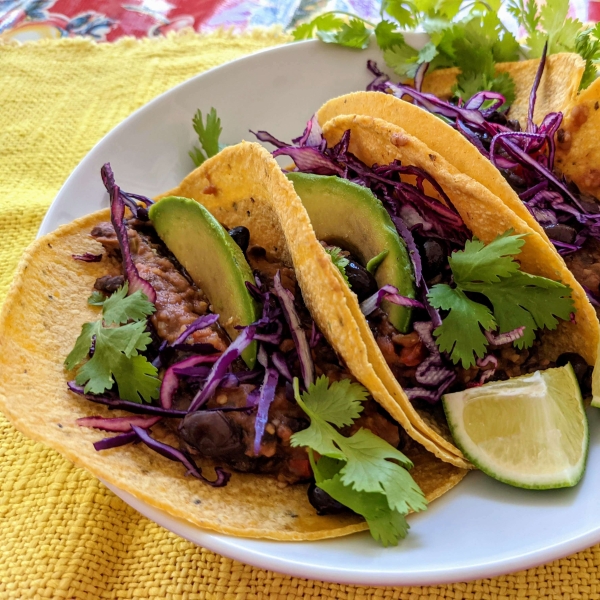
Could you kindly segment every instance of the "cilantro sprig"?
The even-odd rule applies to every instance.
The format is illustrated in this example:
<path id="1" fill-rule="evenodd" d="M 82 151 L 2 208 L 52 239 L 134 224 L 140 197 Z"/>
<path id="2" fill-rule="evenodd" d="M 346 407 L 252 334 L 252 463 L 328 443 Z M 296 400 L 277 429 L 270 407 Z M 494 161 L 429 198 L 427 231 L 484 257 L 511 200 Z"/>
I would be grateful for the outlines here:
<path id="1" fill-rule="evenodd" d="M 474 365 L 477 357 L 483 357 L 489 342 L 483 332 L 498 330 L 503 333 L 525 326 L 524 334 L 513 343 L 519 349 L 530 347 L 534 343 L 536 330 L 543 328 L 555 329 L 559 319 L 567 320 L 575 310 L 570 288 L 556 281 L 522 272 L 519 264 L 513 257 L 519 254 L 524 243 L 523 234 L 516 235 L 510 229 L 487 245 L 475 238 L 466 243 L 464 250 L 453 253 L 449 259 L 455 285 L 439 284 L 432 287 L 427 297 L 433 307 L 448 312 L 441 325 L 434 331 L 440 351 L 449 353 L 455 364 L 462 363 L 464 369 Z"/>
<path id="2" fill-rule="evenodd" d="M 350 437 L 345 437 L 336 429 L 351 425 L 360 415 L 363 409 L 362 403 L 368 395 L 367 390 L 361 385 L 345 380 L 330 383 L 327 377 L 322 376 L 304 393 L 300 395 L 298 379 L 294 379 L 295 400 L 312 421 L 308 428 L 294 434 L 291 439 L 291 445 L 309 447 L 309 457 L 317 485 L 335 499 L 366 519 L 373 537 L 385 546 L 397 545 L 399 539 L 405 537 L 409 527 L 405 517 L 408 512 L 426 510 L 427 502 L 422 492 L 408 472 L 413 465 L 406 456 L 370 431 L 362 428 Z M 315 459 L 315 452 L 321 456 Z"/>
<path id="3" fill-rule="evenodd" d="M 527 34 L 525 45 L 529 48 L 528 57 L 533 58 L 541 57 L 546 40 L 548 41 L 548 55 L 563 52 L 572 52 L 580 54 L 586 62 L 585 70 L 580 85 L 580 89 L 585 89 L 596 79 L 596 62 L 600 60 L 600 25 L 586 28 L 580 20 L 568 17 L 569 5 L 569 0 L 548 0 L 543 4 L 539 4 L 534 0 L 509 0 L 508 9 L 524 28 Z"/>
<path id="4" fill-rule="evenodd" d="M 155 311 L 155 307 L 140 290 L 128 296 L 128 284 L 126 283 L 106 300 L 99 292 L 94 292 L 88 301 L 91 305 L 102 306 L 102 316 L 98 321 L 85 323 L 72 351 L 68 355 L 64 364 L 68 370 L 74 369 L 88 357 L 92 345 L 94 349 L 92 357 L 77 371 L 76 384 L 85 385 L 85 393 L 100 394 L 113 387 L 116 382 L 121 399 L 139 403 L 148 402 L 158 397 L 160 384 L 157 369 L 141 354 L 151 342 L 151 337 L 147 330 L 147 317 Z"/>
<path id="5" fill-rule="evenodd" d="M 382 0 L 381 21 L 372 23 L 344 11 L 331 11 L 318 16 L 293 30 L 294 40 L 316 37 L 323 41 L 354 48 L 366 48 L 369 44 L 369 36 L 373 33 L 383 53 L 386 64 L 400 77 L 405 79 L 414 77 L 420 64 L 429 63 L 428 73 L 439 68 L 458 67 L 460 72 L 453 90 L 454 95 L 466 100 L 479 91 L 489 90 L 501 93 L 507 98 L 507 108 L 515 99 L 515 84 L 508 73 L 496 74 L 496 63 L 515 61 L 521 58 L 539 58 L 542 54 L 544 44 L 548 39 L 548 53 L 577 52 L 586 60 L 586 68 L 581 84 L 582 90 L 596 78 L 596 61 L 600 61 L 600 25 L 586 29 L 579 20 L 568 17 L 569 0 L 548 0 L 543 4 L 533 0 L 508 0 L 508 9 L 527 33 L 525 48 L 521 47 L 514 36 L 497 16 L 503 0 Z M 416 49 L 407 44 L 402 32 L 415 29 L 418 25 L 430 36 L 430 41 L 421 49 Z"/>
<path id="6" fill-rule="evenodd" d="M 348 286 L 351 287 L 350 283 L 347 276 L 345 268 L 349 264 L 349 260 L 342 254 L 342 250 L 338 247 L 333 246 L 331 247 L 325 248 L 326 253 L 330 256 L 333 263 L 341 273 Z"/>
<path id="7" fill-rule="evenodd" d="M 201 148 L 195 146 L 189 154 L 197 168 L 199 166 L 209 158 L 217 154 L 224 146 L 219 143 L 219 138 L 222 131 L 221 121 L 217 114 L 216 109 L 212 107 L 206 117 L 206 125 L 204 122 L 202 111 L 198 110 L 193 118 L 193 126 L 195 131 L 198 136 Z"/>

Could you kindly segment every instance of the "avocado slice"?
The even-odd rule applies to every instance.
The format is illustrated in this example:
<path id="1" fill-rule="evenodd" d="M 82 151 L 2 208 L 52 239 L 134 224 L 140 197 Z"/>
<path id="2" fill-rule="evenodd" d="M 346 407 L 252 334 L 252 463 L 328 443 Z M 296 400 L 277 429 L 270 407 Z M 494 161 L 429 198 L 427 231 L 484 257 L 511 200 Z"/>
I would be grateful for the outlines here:
<path id="1" fill-rule="evenodd" d="M 246 281 L 254 283 L 253 273 L 242 251 L 225 229 L 204 206 L 193 200 L 181 197 L 169 196 L 150 206 L 149 216 L 159 236 L 196 283 L 206 294 L 215 313 L 219 314 L 219 322 L 233 341 L 239 334 L 239 330 L 234 328 L 238 325 L 249 325 L 259 318 L 259 308 L 246 287 Z M 253 368 L 256 362 L 257 346 L 254 341 L 241 355 L 249 368 Z"/>
<path id="2" fill-rule="evenodd" d="M 336 176 L 326 176 L 295 172 L 287 174 L 307 211 L 318 239 L 339 247 L 350 252 L 365 266 L 372 259 L 387 250 L 387 255 L 379 265 L 374 275 L 379 288 L 386 284 L 392 284 L 403 295 L 414 299 L 416 292 L 413 269 L 405 242 L 399 235 L 390 217 L 382 204 L 369 189 Z M 387 313 L 391 323 L 402 333 L 406 333 L 409 329 L 411 321 L 411 309 L 384 301 L 382 308 Z"/>

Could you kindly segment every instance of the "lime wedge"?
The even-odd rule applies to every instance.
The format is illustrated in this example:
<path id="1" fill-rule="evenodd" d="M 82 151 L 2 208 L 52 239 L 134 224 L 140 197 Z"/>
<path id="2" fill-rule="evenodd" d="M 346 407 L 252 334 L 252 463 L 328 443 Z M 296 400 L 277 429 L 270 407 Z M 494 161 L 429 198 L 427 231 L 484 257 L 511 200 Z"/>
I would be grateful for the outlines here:
<path id="1" fill-rule="evenodd" d="M 517 487 L 536 489 L 547 489 L 573 486 L 580 480 L 585 468 L 589 441 L 588 426 L 578 382 L 570 364 L 563 367 L 550 369 L 503 381 L 494 382 L 443 396 L 443 405 L 454 441 L 472 463 L 491 477 Z"/>

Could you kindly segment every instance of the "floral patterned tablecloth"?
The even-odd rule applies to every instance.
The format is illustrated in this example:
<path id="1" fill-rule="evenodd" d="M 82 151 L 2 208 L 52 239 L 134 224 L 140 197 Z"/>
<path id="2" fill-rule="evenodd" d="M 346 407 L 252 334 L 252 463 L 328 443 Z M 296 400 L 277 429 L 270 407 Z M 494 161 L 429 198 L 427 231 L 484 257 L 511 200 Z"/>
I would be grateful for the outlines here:
<path id="1" fill-rule="evenodd" d="M 93 0 L 0 0 L 0 38 L 24 41 L 82 35 L 90 36 L 99 41 L 113 41 L 124 36 L 151 37 L 186 28 L 192 28 L 197 31 L 208 31 L 223 27 L 241 30 L 256 26 L 268 27 L 278 25 L 287 28 L 325 10 L 342 10 L 354 13 L 368 19 L 378 20 L 381 0 L 162 0 L 104 0 L 100 2 Z"/>

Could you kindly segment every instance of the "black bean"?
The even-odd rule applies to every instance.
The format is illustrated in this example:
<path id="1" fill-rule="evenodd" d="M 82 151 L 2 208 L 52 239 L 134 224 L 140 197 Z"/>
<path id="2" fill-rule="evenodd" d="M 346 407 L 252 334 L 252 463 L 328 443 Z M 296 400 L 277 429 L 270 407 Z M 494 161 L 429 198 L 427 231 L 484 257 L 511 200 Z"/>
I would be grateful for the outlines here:
<path id="1" fill-rule="evenodd" d="M 230 455 L 236 452 L 243 452 L 242 435 L 240 429 L 224 413 L 217 411 L 198 411 L 188 414 L 183 420 L 180 427 L 180 434 L 183 440 L 198 450 L 203 456 L 216 458 Z"/>
<path id="2" fill-rule="evenodd" d="M 521 126 L 519 121 L 515 119 L 510 119 L 506 121 L 506 126 L 513 131 L 518 132 L 522 131 L 521 130 Z"/>
<path id="3" fill-rule="evenodd" d="M 329 515 L 338 514 L 349 511 L 350 509 L 331 497 L 328 493 L 316 486 L 317 485 L 312 482 L 307 491 L 309 502 L 316 510 L 318 515 Z"/>
<path id="4" fill-rule="evenodd" d="M 583 395 L 585 396 L 591 389 L 589 378 L 592 369 L 588 365 L 584 358 L 577 353 L 568 352 L 561 354 L 557 359 L 555 364 L 559 367 L 565 366 L 568 363 L 570 363 L 576 376 Z"/>
<path id="5" fill-rule="evenodd" d="M 576 235 L 576 230 L 568 225 L 560 224 L 552 225 L 544 227 L 545 232 L 551 240 L 555 240 L 561 242 L 571 244 L 575 241 Z"/>
<path id="6" fill-rule="evenodd" d="M 425 250 L 422 263 L 423 274 L 427 281 L 440 273 L 444 267 L 446 259 L 446 254 L 441 244 L 435 240 L 431 239 L 424 242 L 424 250 Z"/>
<path id="7" fill-rule="evenodd" d="M 507 123 L 507 118 L 504 112 L 494 111 L 489 115 L 488 115 L 486 119 L 488 122 L 495 123 L 502 125 L 506 125 Z"/>
<path id="8" fill-rule="evenodd" d="M 352 290 L 357 296 L 359 301 L 361 302 L 378 291 L 378 286 L 374 276 L 361 265 L 351 258 L 345 268 L 345 272 Z"/>
<path id="9" fill-rule="evenodd" d="M 228 232 L 231 237 L 242 250 L 245 253 L 248 247 L 250 239 L 250 232 L 245 226 L 239 226 L 232 229 Z"/>

